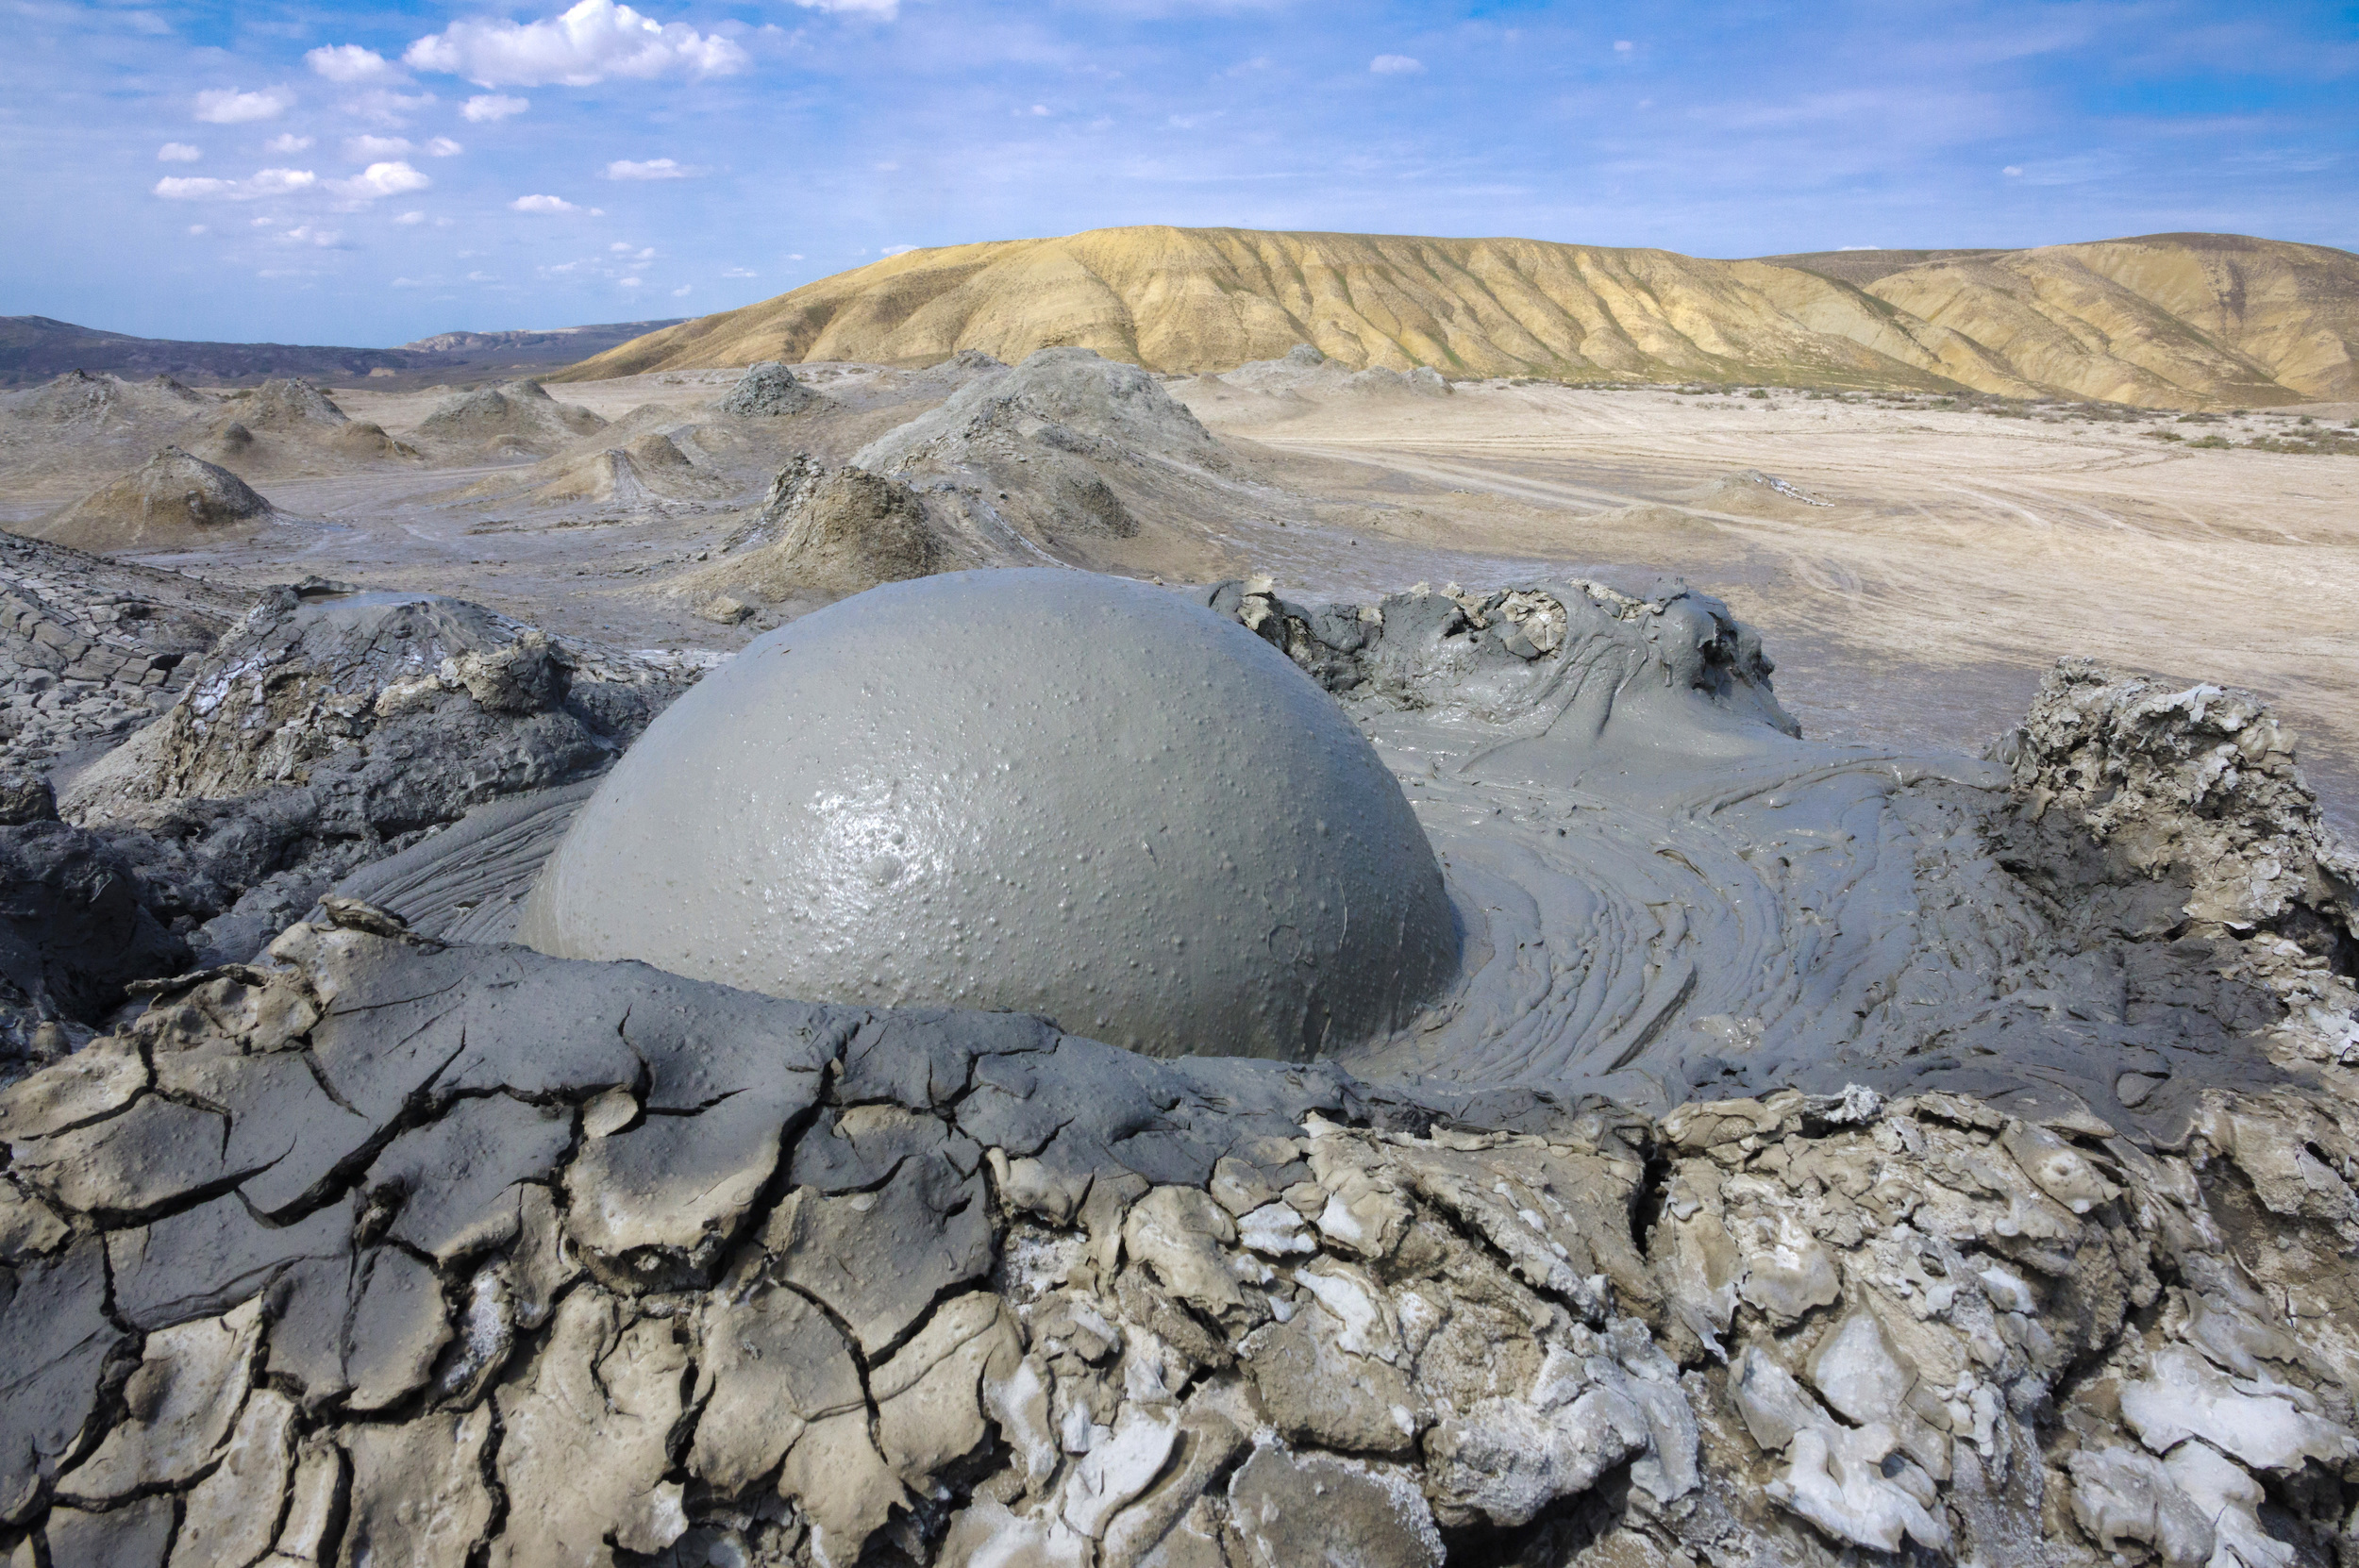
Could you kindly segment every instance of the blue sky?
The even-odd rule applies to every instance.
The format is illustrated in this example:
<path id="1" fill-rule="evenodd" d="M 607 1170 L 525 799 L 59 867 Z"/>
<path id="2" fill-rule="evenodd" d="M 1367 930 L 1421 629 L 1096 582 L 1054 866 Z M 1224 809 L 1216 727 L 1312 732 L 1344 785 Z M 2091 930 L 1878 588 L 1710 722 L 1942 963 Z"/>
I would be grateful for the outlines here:
<path id="1" fill-rule="evenodd" d="M 387 344 L 434 332 L 690 315 L 756 301 L 900 248 L 1144 223 L 1529 237 L 1731 257 L 1859 245 L 2034 244 L 2175 229 L 2230 230 L 2359 249 L 2359 5 L 2160 0 L 1970 4 L 1411 4 L 1397 0 L 589 0 L 472 6 L 0 0 L 0 170 L 14 238 L 0 252 L 0 309 L 163 337 Z"/>

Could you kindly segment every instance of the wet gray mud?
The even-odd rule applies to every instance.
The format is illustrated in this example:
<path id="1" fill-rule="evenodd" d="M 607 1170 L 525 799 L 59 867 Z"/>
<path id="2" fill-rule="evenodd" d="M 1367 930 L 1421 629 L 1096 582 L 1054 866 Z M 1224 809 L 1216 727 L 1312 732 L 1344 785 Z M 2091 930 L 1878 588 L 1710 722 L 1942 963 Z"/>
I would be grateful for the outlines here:
<path id="1" fill-rule="evenodd" d="M 96 639 L 126 692 L 179 692 L 162 718 L 59 792 L 7 781 L 0 997 L 47 1064 L 0 1090 L 0 1553 L 28 1564 L 1057 1568 L 1645 1568 L 1866 1561 L 2307 1568 L 2358 1552 L 2359 1118 L 2358 860 L 2323 826 L 2278 724 L 2249 695 L 2064 661 L 1991 759 L 1919 759 L 1799 739 L 1758 640 L 1714 600 L 1668 584 L 1557 579 L 1476 594 L 1416 589 L 1369 605 L 1297 606 L 1247 580 L 1168 603 L 1207 650 L 1291 685 L 1281 712 L 1357 725 L 1441 860 L 1462 962 L 1437 1003 L 1404 1027 L 1324 1060 L 1143 1055 L 1020 1012 L 774 997 L 630 960 L 550 958 L 511 942 L 524 898 L 600 785 L 596 753 L 654 740 L 689 669 L 562 641 L 454 602 L 306 584 L 248 611 L 204 658 L 159 664 L 170 608 Z M 1220 772 L 1293 789 L 1266 713 L 1230 709 Z M 155 902 L 177 854 L 221 885 L 201 909 Z M 251 954 L 186 974 L 182 925 Z M 1029 700 L 1065 699 L 1053 672 L 995 671 Z M 1043 635 L 1113 635 L 1048 599 Z M 334 869 L 343 879 L 291 926 L 279 907 Z M 725 720 L 791 726 L 713 685 Z"/>
<path id="2" fill-rule="evenodd" d="M 1404 782 L 1445 864 L 1467 933 L 1468 966 L 1451 998 L 1400 1038 L 1345 1059 L 1363 1076 L 1596 1094 L 1662 1111 L 1683 1101 L 1792 1087 L 1832 1093 L 1856 1081 L 1890 1093 L 1932 1088 L 1989 1096 L 2042 1091 L 2120 1120 L 2123 1074 L 2146 1115 L 2182 1102 L 2151 1080 L 2191 1087 L 2267 1070 L 2256 1050 L 2236 1039 L 2274 1012 L 2265 993 L 2212 971 L 2205 951 L 2084 928 L 2002 864 L 2012 809 L 2006 768 L 1982 760 L 1805 741 L 1775 700 L 1758 640 L 1713 599 L 1666 584 L 1537 583 L 1504 601 L 1405 595 L 1383 601 L 1384 631 L 1346 699 Z M 1557 650 L 1514 645 L 1516 611 L 1536 603 Z"/>
<path id="3" fill-rule="evenodd" d="M 2278 918 L 2193 919 L 2190 864 L 2081 864 L 2069 830 L 2034 819 L 2024 796 L 2049 765 L 2016 732 L 2003 761 L 1808 741 L 1777 700 L 1761 640 L 1715 600 L 1669 580 L 1579 580 L 1473 594 L 1421 588 L 1368 605 L 1291 605 L 1256 581 L 1189 592 L 1281 650 L 1334 696 L 1389 766 L 1442 862 L 1460 937 L 1457 978 L 1408 1026 L 1324 1053 L 1363 1080 L 1413 1085 L 1451 1104 L 1611 1101 L 1658 1114 L 1689 1100 L 1799 1091 L 1952 1092 L 2025 1107 L 2075 1108 L 2119 1126 L 2180 1127 L 2202 1088 L 2278 1077 L 2261 1042 L 2288 1011 L 2248 951 Z M 702 808 L 656 804 L 661 781 L 639 778 L 581 838 L 610 860 L 619 838 L 668 837 L 631 887 L 576 891 L 575 905 L 650 928 L 576 956 L 626 957 L 808 999 L 871 1003 L 929 999 L 1051 1014 L 1085 1034 L 1109 1005 L 1076 978 L 1061 1004 L 1029 963 L 957 961 L 969 939 L 849 941 L 839 918 L 878 916 L 876 888 L 778 916 L 782 871 L 821 891 L 861 881 L 883 840 L 769 860 L 734 807 L 697 828 Z M 1171 780 L 1064 823 L 1030 822 L 1012 786 L 1002 865 L 956 797 L 967 779 L 988 795 L 1004 765 L 901 738 L 900 772 L 942 764 L 940 784 L 901 802 L 878 774 L 869 804 L 966 855 L 895 846 L 896 864 L 944 861 L 1007 918 L 1058 928 L 1050 969 L 1087 977 L 1094 926 L 1058 911 L 1086 893 L 1134 910 L 1148 893 L 1089 863 L 1159 811 L 1200 838 Z M 488 817 L 409 852 L 398 875 L 366 873 L 339 891 L 396 908 L 428 935 L 505 936 L 571 799 L 536 809 L 529 833 Z M 1169 944 L 1165 924 L 1263 931 L 1274 919 L 1225 850 L 1151 869 L 1185 889 L 1141 917 Z M 779 800 L 851 801 L 859 790 L 811 770 L 850 730 L 805 692 L 759 716 L 803 761 L 755 769 Z M 1197 799 L 1226 812 L 1239 769 L 1286 773 L 1269 707 L 1230 705 L 1236 756 L 1206 769 Z M 886 728 L 931 707 L 898 691 L 925 677 L 828 664 Z M 713 721 L 689 774 L 720 779 L 754 721 L 733 709 Z M 1036 650 L 993 672 L 1012 714 L 1035 709 Z M 894 896 L 912 919 L 982 922 L 983 906 L 933 909 L 915 874 Z M 1051 641 L 1108 642 L 1046 603 L 1026 609 Z M 1200 1026 L 1153 1046 L 1161 1054 L 1238 1050 Z M 2326 924 L 2348 896 L 2349 866 L 2314 874 Z M 718 921 L 709 959 L 671 953 L 681 931 Z M 1062 730 L 1046 766 L 1090 771 L 1072 740 Z M 767 979 L 728 955 L 778 946 Z M 2306 795 L 2296 835 L 2323 833 Z M 1052 596 L 1059 573 L 1023 575 Z M 1172 628 L 1138 626 L 1143 648 Z"/>

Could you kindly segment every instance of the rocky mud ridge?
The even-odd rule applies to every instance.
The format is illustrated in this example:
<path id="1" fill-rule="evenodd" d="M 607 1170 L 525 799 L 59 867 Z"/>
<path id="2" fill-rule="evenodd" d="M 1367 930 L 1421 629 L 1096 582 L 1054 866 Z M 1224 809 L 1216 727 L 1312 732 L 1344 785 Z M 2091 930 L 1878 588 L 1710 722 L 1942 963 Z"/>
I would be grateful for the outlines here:
<path id="1" fill-rule="evenodd" d="M 473 605 L 430 594 L 360 591 L 317 579 L 275 591 L 228 625 L 200 657 L 93 635 L 59 684 L 44 688 L 42 659 L 65 659 L 73 609 L 89 619 L 105 609 L 168 645 L 219 625 L 220 593 L 187 579 L 101 563 L 47 546 L 25 547 L 82 575 L 28 575 L 19 592 L 47 592 L 17 616 L 35 625 L 17 659 L 17 687 L 34 691 L 34 716 L 53 690 L 84 693 L 55 710 L 54 727 L 15 736 L 18 766 L 117 738 L 134 721 L 154 721 L 56 790 L 34 791 L 0 837 L 8 935 L 0 975 L 0 1047 L 19 1058 L 86 1039 L 121 999 L 125 983 L 201 963 L 247 959 L 354 867 L 381 859 L 486 802 L 595 776 L 698 671 L 693 659 L 608 649 L 555 638 Z M 111 578 L 179 586 L 181 601 L 109 591 Z M 108 659 L 122 660 L 110 681 L 85 677 Z"/>
<path id="2" fill-rule="evenodd" d="M 190 660 L 208 649 L 246 604 L 243 596 L 177 574 L 114 562 L 69 548 L 0 534 L 0 676 L 7 682 L 0 713 L 0 773 L 45 772 L 53 759 L 94 744 L 111 744 L 154 717 L 159 695 L 176 695 L 187 683 Z"/>
<path id="3" fill-rule="evenodd" d="M 1427 1563 L 1923 1560 L 2284 1565 L 2347 1551 L 2358 1328 L 2345 1258 L 2359 1235 L 2346 1102 L 2317 1090 L 2210 1091 L 2177 1143 L 2150 1146 L 2084 1113 L 2032 1120 L 1938 1092 L 1887 1102 L 1870 1091 L 1689 1104 L 1663 1118 L 1530 1093 L 1453 1108 L 1315 1066 L 1142 1059 L 1010 1015 L 874 1013 L 771 1001 L 653 972 L 410 939 L 381 910 L 346 905 L 277 939 L 267 959 L 175 982 L 137 1023 L 0 1096 L 7 1401 L 0 1408 L 0 1528 L 63 1562 Z"/>
<path id="4" fill-rule="evenodd" d="M 1202 592 L 1333 691 L 1406 785 L 1467 924 L 1467 972 L 1452 1000 L 1403 1034 L 1335 1062 L 1143 1058 L 1015 1014 L 818 1006 L 489 942 L 484 889 L 531 874 L 589 774 L 688 671 L 566 644 L 456 601 L 303 584 L 259 605 L 193 668 L 173 711 L 64 791 L 62 823 L 0 829 L 13 852 L 67 834 L 116 857 L 168 813 L 293 814 L 302 877 L 193 941 L 132 894 L 178 872 L 50 880 L 46 913 L 8 909 L 13 984 L 26 934 L 111 913 L 129 922 L 31 955 L 84 1005 L 75 1051 L 0 1093 L 0 1542 L 33 1563 L 1438 1564 L 1959 1561 L 2297 1568 L 2359 1553 L 2359 1314 L 2353 859 L 2322 826 L 2284 731 L 2251 697 L 2065 662 L 1992 760 L 1909 759 L 1799 740 L 1751 630 L 1678 583 L 1577 581 L 1309 608 L 1248 580 Z M 311 909 L 326 867 L 373 862 Z M 435 903 L 459 860 L 475 892 Z"/>

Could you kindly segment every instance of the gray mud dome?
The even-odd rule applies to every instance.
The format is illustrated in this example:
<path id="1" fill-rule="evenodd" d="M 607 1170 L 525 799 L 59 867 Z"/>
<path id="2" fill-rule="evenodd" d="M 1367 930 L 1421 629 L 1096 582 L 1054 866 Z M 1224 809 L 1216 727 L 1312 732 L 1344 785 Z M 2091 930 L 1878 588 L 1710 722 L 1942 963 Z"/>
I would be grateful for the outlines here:
<path id="1" fill-rule="evenodd" d="M 1091 1034 L 1154 1053 L 1304 1057 L 1391 1030 L 1449 976 L 1457 947 L 1438 868 L 1396 783 L 1330 701 L 1282 659 L 1232 625 L 1156 589 L 1082 573 L 1034 571 L 946 575 L 862 595 L 765 635 L 663 715 L 603 784 L 539 878 L 519 939 L 562 957 L 643 959 L 674 972 L 775 994 L 872 1005 L 950 1004 L 1045 1012 Z"/>

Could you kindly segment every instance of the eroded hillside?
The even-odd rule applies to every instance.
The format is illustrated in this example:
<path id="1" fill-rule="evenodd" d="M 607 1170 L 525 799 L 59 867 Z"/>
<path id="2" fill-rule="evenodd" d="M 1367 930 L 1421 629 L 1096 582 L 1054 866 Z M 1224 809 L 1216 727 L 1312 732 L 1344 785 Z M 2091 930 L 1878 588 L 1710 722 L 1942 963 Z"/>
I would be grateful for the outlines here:
<path id="1" fill-rule="evenodd" d="M 968 348 L 1014 361 L 1044 346 L 1078 345 L 1163 372 L 1205 372 L 1277 357 L 1303 342 L 1351 366 L 1433 367 L 1451 376 L 1536 375 L 1575 380 L 1696 380 L 2072 395 L 2162 407 L 2265 406 L 2350 396 L 2359 386 L 2359 257 L 2329 248 L 2231 236 L 2172 235 L 2016 251 L 1840 253 L 1740 261 L 1515 239 L 1467 240 L 1143 226 L 909 252 L 745 308 L 657 331 L 585 361 L 559 378 L 585 379 L 784 359 L 929 363 Z"/>

